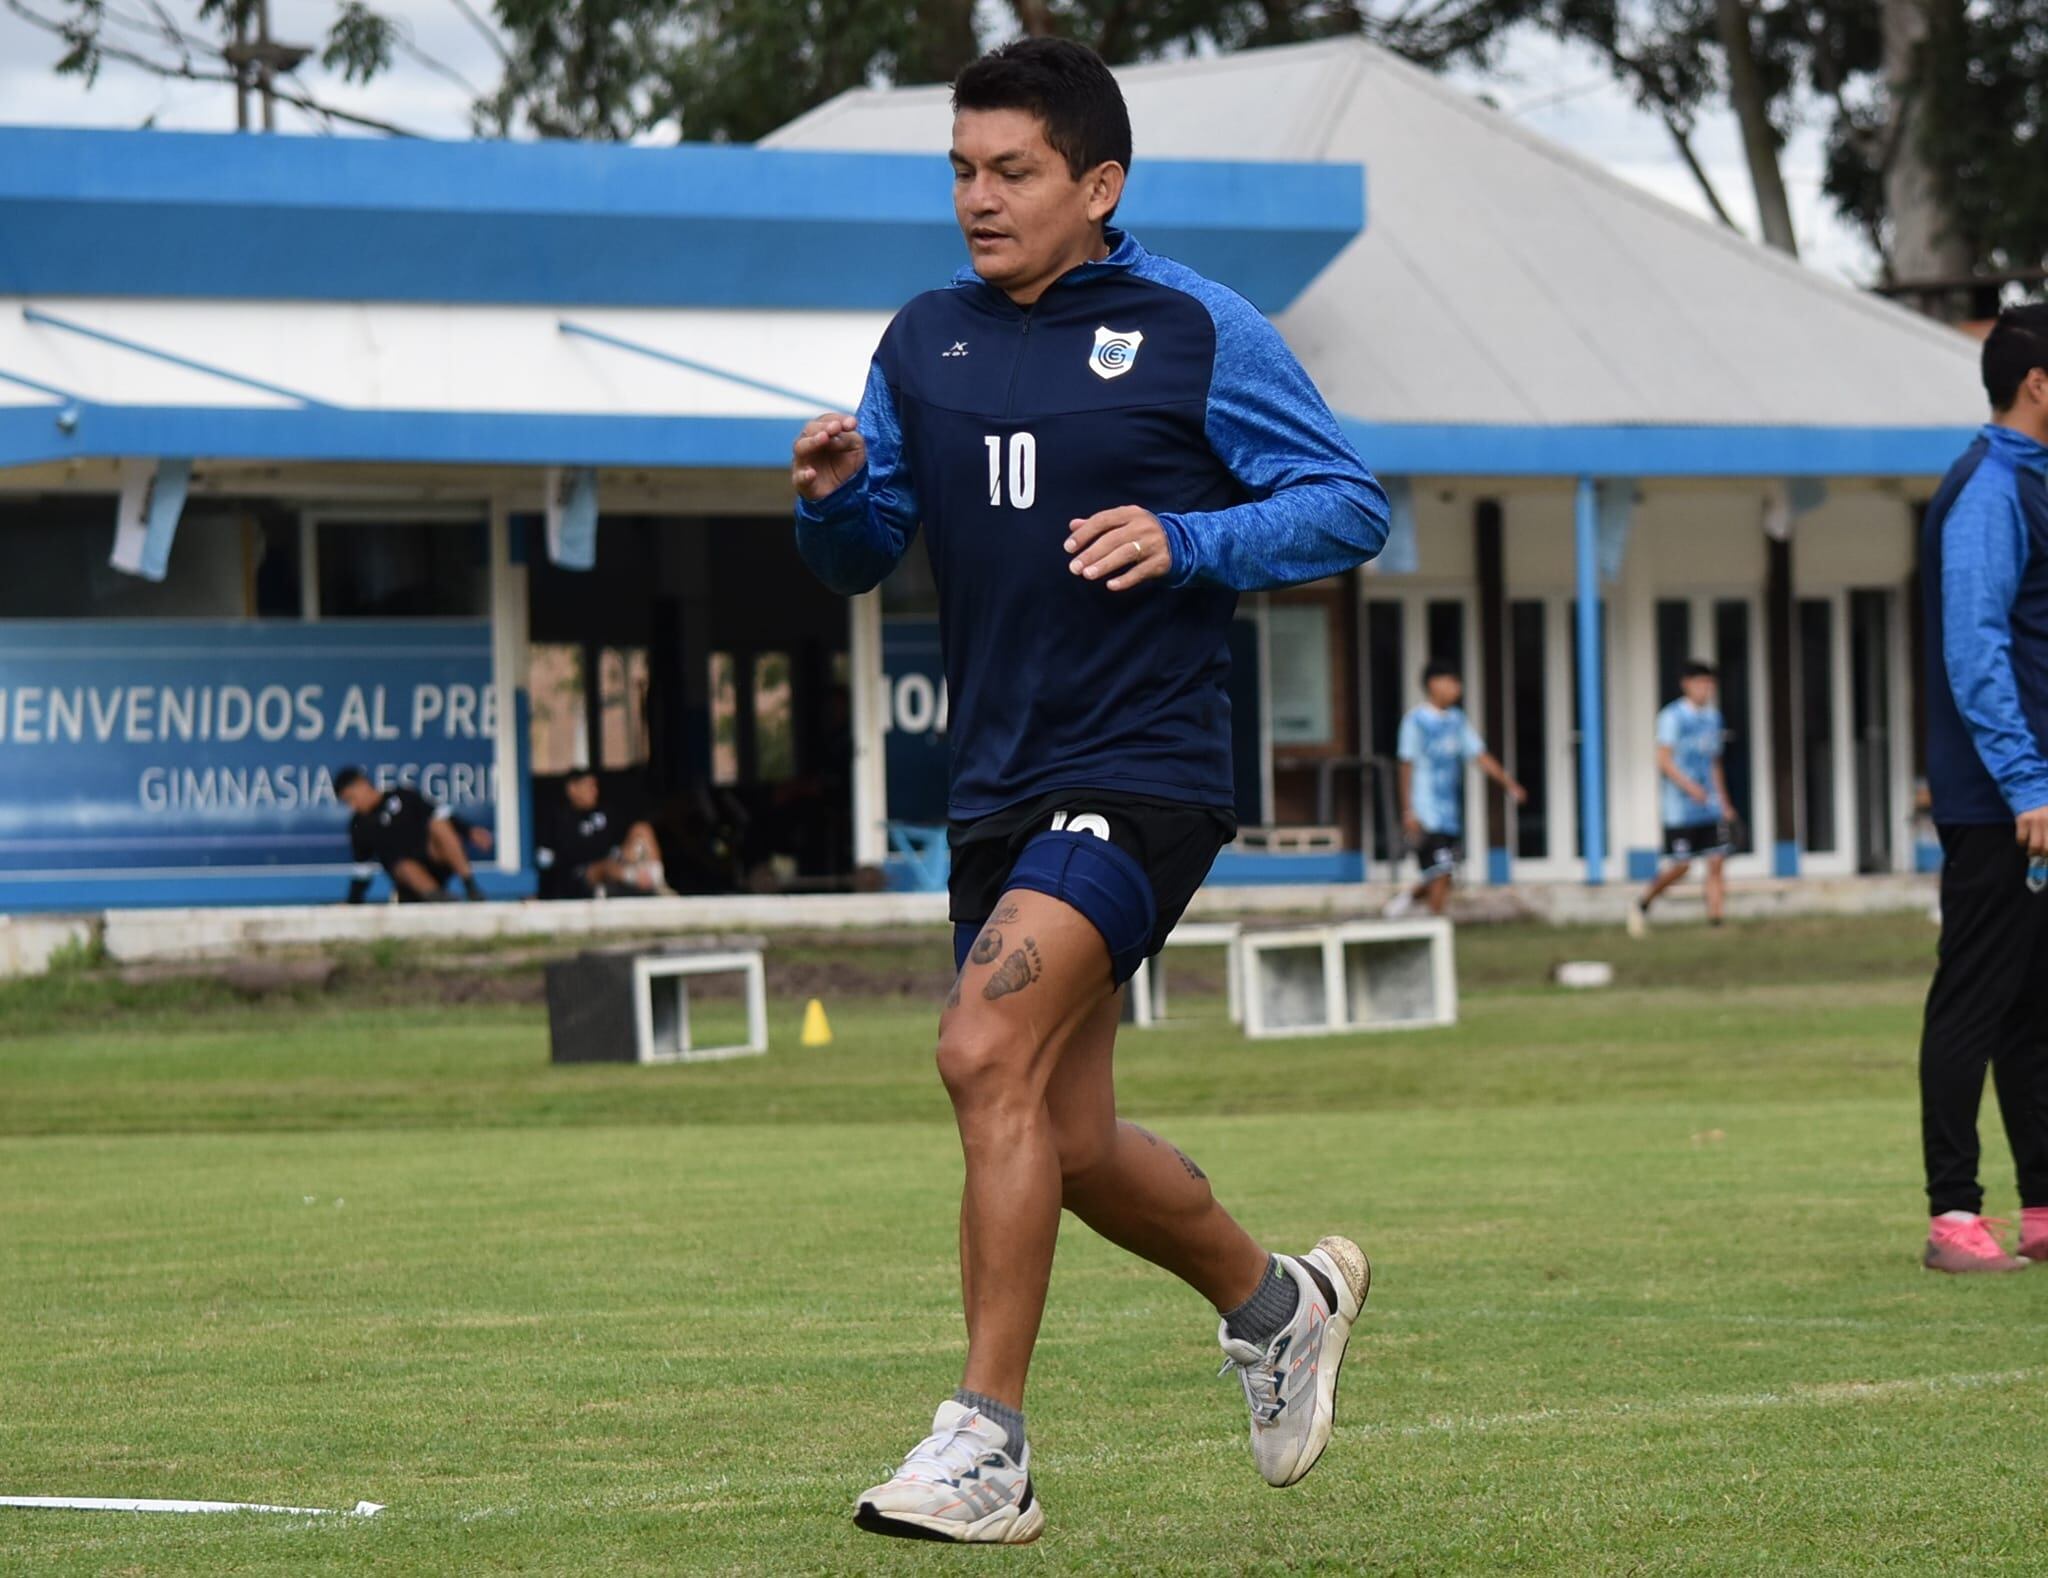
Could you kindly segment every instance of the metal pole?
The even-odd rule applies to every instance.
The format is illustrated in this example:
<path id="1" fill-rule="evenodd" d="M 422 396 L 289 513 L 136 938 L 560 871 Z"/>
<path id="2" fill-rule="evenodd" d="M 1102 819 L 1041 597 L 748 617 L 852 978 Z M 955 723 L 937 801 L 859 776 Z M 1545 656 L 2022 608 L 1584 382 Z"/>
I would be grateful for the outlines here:
<path id="1" fill-rule="evenodd" d="M 1604 714 L 1602 633 L 1600 624 L 1597 493 L 1594 479 L 1582 476 L 1577 481 L 1575 535 L 1577 648 L 1579 664 L 1580 768 L 1579 778 L 1582 840 L 1588 886 L 1604 883 L 1606 832 Z"/>
<path id="2" fill-rule="evenodd" d="M 258 82 L 261 95 L 263 129 L 268 133 L 276 130 L 273 70 L 273 57 L 270 50 L 271 39 L 270 28 L 269 0 L 258 0 L 257 16 L 259 45 L 262 51 L 258 68 Z"/>
<path id="3" fill-rule="evenodd" d="M 232 53 L 236 106 L 236 125 L 238 131 L 247 131 L 249 127 L 247 96 L 247 71 L 244 52 L 247 43 L 248 17 L 246 6 L 237 6 L 234 15 L 234 49 Z"/>

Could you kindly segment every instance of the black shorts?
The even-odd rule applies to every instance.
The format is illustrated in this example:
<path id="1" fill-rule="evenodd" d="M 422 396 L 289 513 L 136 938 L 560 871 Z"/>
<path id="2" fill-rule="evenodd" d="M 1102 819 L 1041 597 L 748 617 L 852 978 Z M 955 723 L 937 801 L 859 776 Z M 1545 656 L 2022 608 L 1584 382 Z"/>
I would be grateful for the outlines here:
<path id="1" fill-rule="evenodd" d="M 1731 824 L 1726 819 L 1679 825 L 1667 825 L 1664 830 L 1664 853 L 1674 861 L 1688 861 L 1692 859 L 1725 856 L 1733 851 L 1735 842 Z"/>
<path id="2" fill-rule="evenodd" d="M 1464 857 L 1462 835 L 1425 830 L 1414 841 L 1414 849 L 1421 876 L 1425 879 L 1451 874 Z"/>
<path id="3" fill-rule="evenodd" d="M 1219 850 L 1236 836 L 1236 816 L 1222 808 L 1172 802 L 1125 793 L 1076 790 L 1055 792 L 968 822 L 949 824 L 949 916 L 956 926 L 978 927 L 995 908 L 1025 847 L 1041 834 L 1062 829 L 1095 834 L 1138 862 L 1150 884 L 1156 918 L 1145 956 L 1156 955 L 1205 878 Z"/>

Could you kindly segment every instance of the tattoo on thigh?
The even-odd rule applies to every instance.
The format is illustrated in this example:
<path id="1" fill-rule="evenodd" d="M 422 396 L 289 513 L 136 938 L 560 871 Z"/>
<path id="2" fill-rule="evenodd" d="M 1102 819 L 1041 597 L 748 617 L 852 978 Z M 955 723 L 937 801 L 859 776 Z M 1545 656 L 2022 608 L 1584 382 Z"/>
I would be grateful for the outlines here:
<path id="1" fill-rule="evenodd" d="M 1000 925 L 1013 923 L 1019 918 L 1019 907 L 1013 902 L 1003 902 L 990 917 L 990 925 Z"/>
<path id="2" fill-rule="evenodd" d="M 984 999 L 991 1001 L 1024 989 L 1034 983 L 1042 973 L 1040 953 L 1033 938 L 1028 937 L 1022 940 L 1022 946 L 1009 954 L 983 987 Z"/>
<path id="3" fill-rule="evenodd" d="M 988 964 L 1000 955 L 1003 945 L 1002 932 L 992 924 L 977 937 L 970 953 L 971 962 L 980 965 Z"/>

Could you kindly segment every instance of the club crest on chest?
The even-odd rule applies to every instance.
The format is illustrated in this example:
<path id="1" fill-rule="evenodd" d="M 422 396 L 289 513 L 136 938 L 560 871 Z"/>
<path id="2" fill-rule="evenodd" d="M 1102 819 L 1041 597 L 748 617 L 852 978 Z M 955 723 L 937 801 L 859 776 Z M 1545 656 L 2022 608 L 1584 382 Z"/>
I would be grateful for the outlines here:
<path id="1" fill-rule="evenodd" d="M 1141 331 L 1115 331 L 1105 325 L 1094 330 L 1094 343 L 1088 362 L 1089 370 L 1104 380 L 1110 380 L 1121 376 L 1133 367 L 1145 338 Z"/>

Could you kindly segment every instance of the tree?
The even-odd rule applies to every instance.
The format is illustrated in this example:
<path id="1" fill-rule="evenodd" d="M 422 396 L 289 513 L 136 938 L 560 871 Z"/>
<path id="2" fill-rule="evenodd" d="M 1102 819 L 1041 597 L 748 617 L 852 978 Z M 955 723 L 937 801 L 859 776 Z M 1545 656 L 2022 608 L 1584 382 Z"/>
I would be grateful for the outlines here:
<path id="1" fill-rule="evenodd" d="M 510 38 L 513 63 L 498 91 L 479 106 L 479 128 L 500 134 L 627 138 L 657 131 L 703 140 L 754 139 L 842 91 L 868 84 L 946 82 L 985 47 L 976 0 L 497 0 L 496 17 Z M 1534 9 L 1534 0 L 1387 0 L 1379 4 L 1331 3 L 1327 0 L 1011 0 L 1010 17 L 1019 33 L 1075 37 L 1117 64 L 1207 48 L 1220 51 L 1361 32 L 1427 65 L 1482 57 L 1499 45 L 1505 28 Z"/>
<path id="2" fill-rule="evenodd" d="M 271 38 L 269 0 L 200 0 L 183 21 L 165 0 L 0 0 L 8 11 L 66 44 L 55 70 L 93 84 L 109 63 L 137 69 L 163 78 L 230 84 L 235 90 L 238 125 L 248 128 L 250 99 L 258 101 L 265 130 L 274 129 L 274 106 L 280 102 L 299 108 L 325 125 L 343 123 L 395 135 L 412 135 L 405 128 L 325 102 L 299 75 L 301 65 L 316 56 L 321 67 L 348 82 L 367 82 L 402 54 L 457 81 L 474 95 L 477 90 L 441 62 L 419 50 L 408 28 L 359 0 L 339 0 L 327 34 L 317 49 L 281 43 Z"/>

